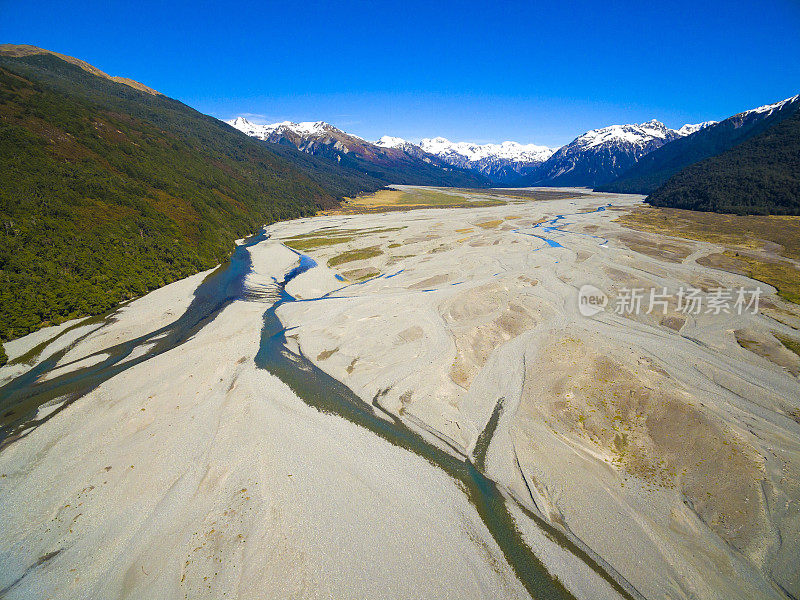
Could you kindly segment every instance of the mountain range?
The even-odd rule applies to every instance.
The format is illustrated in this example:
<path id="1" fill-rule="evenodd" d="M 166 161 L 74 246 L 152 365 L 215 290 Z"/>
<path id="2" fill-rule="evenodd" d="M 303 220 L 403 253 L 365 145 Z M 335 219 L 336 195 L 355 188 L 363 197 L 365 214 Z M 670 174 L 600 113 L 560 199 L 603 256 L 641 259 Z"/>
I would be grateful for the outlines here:
<path id="1" fill-rule="evenodd" d="M 415 185 L 474 187 L 484 187 L 492 183 L 488 178 L 477 172 L 451 164 L 432 154 L 410 148 L 404 149 L 371 143 L 358 136 L 343 131 L 324 121 L 294 123 L 289 121 L 267 125 L 254 124 L 241 116 L 226 122 L 231 126 L 270 145 L 290 145 L 305 153 L 335 162 L 337 166 L 367 175 L 381 181 L 384 185 L 393 183 Z"/>
<path id="2" fill-rule="evenodd" d="M 419 145 L 423 150 L 437 156 L 450 164 L 478 171 L 500 184 L 512 183 L 524 174 L 544 163 L 556 151 L 552 148 L 531 144 L 522 144 L 512 141 L 506 141 L 499 144 L 477 144 L 466 142 L 452 142 L 442 137 L 422 139 Z"/>
<path id="3" fill-rule="evenodd" d="M 538 168 L 516 181 L 517 186 L 547 185 L 551 186 L 596 187 L 615 179 L 634 165 L 641 157 L 672 141 L 690 134 L 711 124 L 685 125 L 678 130 L 671 129 L 655 119 L 645 123 L 628 125 L 614 125 L 586 132 L 556 152 Z"/>
<path id="4" fill-rule="evenodd" d="M 733 122 L 741 123 L 740 128 L 745 128 L 745 123 L 751 122 L 750 130 L 745 140 L 733 145 L 724 151 L 696 162 L 676 172 L 646 198 L 650 205 L 725 213 L 800 215 L 800 97 L 794 97 L 755 113 L 746 114 Z M 690 149 L 696 157 L 699 148 L 707 148 L 708 139 L 698 136 Z M 729 124 L 719 130 L 715 139 L 720 140 L 725 133 L 734 133 Z M 752 125 L 754 115 L 761 119 L 761 125 Z"/>
<path id="5" fill-rule="evenodd" d="M 714 122 L 683 126 L 676 131 L 655 120 L 637 125 L 616 125 L 586 132 L 560 149 L 508 141 L 498 144 L 480 144 L 468 142 L 452 142 L 442 137 L 424 138 L 417 144 L 399 137 L 385 136 L 373 143 L 343 131 L 325 122 L 284 122 L 265 125 L 254 124 L 241 116 L 227 122 L 242 132 L 270 143 L 289 143 L 305 153 L 328 156 L 340 162 L 345 155 L 354 155 L 368 163 L 391 162 L 395 164 L 412 159 L 440 169 L 457 169 L 454 173 L 472 172 L 480 176 L 482 185 L 534 186 L 577 186 L 592 187 L 610 182 L 618 177 L 649 152 L 673 140 L 687 136 L 708 126 Z M 408 171 L 401 173 L 407 179 L 395 179 L 391 183 L 410 183 Z"/>

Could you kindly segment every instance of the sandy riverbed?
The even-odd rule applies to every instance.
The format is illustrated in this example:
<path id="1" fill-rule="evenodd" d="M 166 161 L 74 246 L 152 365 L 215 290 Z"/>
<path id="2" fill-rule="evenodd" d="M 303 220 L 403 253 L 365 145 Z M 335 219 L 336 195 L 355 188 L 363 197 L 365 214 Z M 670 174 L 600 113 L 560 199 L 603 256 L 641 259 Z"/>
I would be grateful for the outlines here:
<path id="1" fill-rule="evenodd" d="M 791 417 L 800 406 L 797 379 L 789 370 L 737 344 L 734 330 L 762 337 L 785 326 L 761 316 L 697 315 L 682 321 L 672 306 L 668 315 L 579 315 L 576 290 L 589 282 L 614 297 L 625 286 L 754 286 L 749 279 L 699 265 L 696 260 L 719 250 L 711 244 L 670 240 L 668 247 L 654 234 L 632 234 L 611 221 L 639 198 L 594 195 L 574 200 L 513 203 L 505 206 L 311 218 L 272 225 L 271 239 L 251 247 L 250 289 L 266 289 L 298 260 L 276 240 L 306 234 L 347 239 L 307 251 L 320 263 L 287 287 L 296 298 L 325 300 L 285 304 L 277 313 L 304 354 L 367 401 L 379 396 L 381 405 L 440 446 L 471 452 L 501 398 L 504 406 L 485 458 L 487 473 L 519 501 L 566 532 L 647 598 L 781 598 L 786 590 L 798 596 L 800 427 Z M 479 517 L 455 482 L 436 467 L 342 419 L 315 411 L 254 362 L 267 299 L 233 302 L 185 344 L 122 372 L 0 452 L 0 581 L 9 597 L 269 597 L 513 598 L 527 596 Z M 186 309 L 203 274 L 159 290 L 123 308 L 117 318 L 73 344 L 59 362 L 59 373 L 86 365 L 86 357 L 168 323 Z M 520 527 L 538 556 L 579 598 L 615 597 L 609 585 L 519 513 Z M 569 214 L 564 230 L 544 233 L 535 223 Z M 366 248 L 370 257 L 327 266 L 327 260 Z M 18 354 L 44 341 L 46 332 L 18 343 Z M 787 308 L 767 290 L 768 302 Z M 610 203 L 604 212 L 583 212 Z M 530 232 L 558 242 L 554 247 Z"/>
<path id="2" fill-rule="evenodd" d="M 295 327 L 300 346 L 320 366 L 368 399 L 382 391 L 381 404 L 388 410 L 466 450 L 472 449 L 500 398 L 505 406 L 486 459 L 489 473 L 547 517 L 583 541 L 647 597 L 754 598 L 800 592 L 798 532 L 800 528 L 800 427 L 797 422 L 800 386 L 791 368 L 799 359 L 787 351 L 770 361 L 738 344 L 736 332 L 744 330 L 768 346 L 774 332 L 796 335 L 789 327 L 762 315 L 680 314 L 673 300 L 665 314 L 616 315 L 610 309 L 590 319 L 579 314 L 577 294 L 582 284 L 593 284 L 615 301 L 628 288 L 753 288 L 758 282 L 697 264 L 699 259 L 720 250 L 716 245 L 624 230 L 612 220 L 640 198 L 596 195 L 573 200 L 522 203 L 488 208 L 323 218 L 275 225 L 273 233 L 288 238 L 309 232 L 366 231 L 347 242 L 309 251 L 322 263 L 352 248 L 380 248 L 383 254 L 335 267 L 342 273 L 380 272 L 384 275 L 341 291 L 342 299 L 287 305 L 279 316 Z M 331 277 L 315 268 L 289 286 L 296 294 L 313 296 Z M 798 313 L 765 285 L 762 306 Z M 561 214 L 566 215 L 550 232 L 532 226 Z M 588 212 L 610 203 L 606 211 Z"/>

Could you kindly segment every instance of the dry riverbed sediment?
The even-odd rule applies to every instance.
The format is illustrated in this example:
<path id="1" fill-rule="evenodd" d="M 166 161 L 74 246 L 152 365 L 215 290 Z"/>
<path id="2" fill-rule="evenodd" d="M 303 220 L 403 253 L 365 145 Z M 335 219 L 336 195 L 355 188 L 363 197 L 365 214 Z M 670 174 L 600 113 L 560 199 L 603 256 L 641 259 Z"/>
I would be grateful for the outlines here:
<path id="1" fill-rule="evenodd" d="M 505 493 L 523 536 L 546 567 L 578 598 L 617 598 L 609 582 L 541 529 L 523 510 L 538 514 L 596 559 L 633 594 L 651 598 L 781 598 L 800 595 L 800 484 L 800 389 L 790 353 L 774 360 L 739 343 L 745 334 L 768 349 L 776 334 L 798 337 L 790 326 L 762 315 L 682 314 L 671 304 L 666 314 L 579 314 L 577 289 L 591 283 L 614 300 L 630 287 L 754 287 L 752 279 L 702 265 L 702 258 L 720 251 L 715 245 L 626 230 L 613 219 L 640 202 L 638 197 L 583 194 L 578 198 L 471 208 L 416 210 L 400 213 L 316 217 L 271 225 L 268 239 L 246 248 L 252 265 L 242 297 L 231 302 L 178 346 L 120 371 L 78 399 L 56 398 L 39 409 L 43 422 L 0 450 L 0 590 L 9 598 L 54 597 L 263 598 L 512 598 L 529 596 L 460 484 L 433 464 L 335 415 L 312 409 L 277 377 L 255 366 L 264 314 L 274 297 L 269 293 L 299 259 L 280 242 L 300 248 L 319 264 L 290 281 L 286 291 L 299 300 L 277 308 L 289 345 L 358 394 L 454 456 L 468 455 Z M 185 312 L 206 273 L 165 287 L 120 309 L 110 320 L 69 330 L 47 347 L 47 330 L 9 347 L 17 356 L 45 343 L 37 358 L 0 369 L 6 381 L 58 351 L 65 351 L 41 379 L 90 368 L 105 359 L 107 349 L 165 326 Z M 764 286 L 767 310 L 798 313 Z M 145 355 L 158 340 L 147 339 L 126 360 Z"/>

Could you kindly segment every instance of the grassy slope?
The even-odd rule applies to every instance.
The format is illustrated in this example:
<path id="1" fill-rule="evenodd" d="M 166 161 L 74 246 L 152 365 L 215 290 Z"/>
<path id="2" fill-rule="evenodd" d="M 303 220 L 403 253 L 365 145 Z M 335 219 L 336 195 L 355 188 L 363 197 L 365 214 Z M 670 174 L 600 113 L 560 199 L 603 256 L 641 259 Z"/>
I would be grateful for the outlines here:
<path id="1" fill-rule="evenodd" d="M 756 136 L 719 155 L 699 162 L 684 169 L 672 177 L 646 200 L 655 206 L 727 213 L 794 215 L 800 214 L 800 109 L 791 116 Z"/>
<path id="2" fill-rule="evenodd" d="M 263 144 L 168 97 L 149 94 L 89 73 L 50 54 L 16 58 L 0 56 L 0 340 L 20 336 L 44 325 L 77 316 L 102 312 L 122 301 L 216 264 L 230 253 L 233 240 L 253 232 L 265 222 L 311 214 L 320 207 L 334 206 L 336 197 L 285 160 L 275 156 Z"/>

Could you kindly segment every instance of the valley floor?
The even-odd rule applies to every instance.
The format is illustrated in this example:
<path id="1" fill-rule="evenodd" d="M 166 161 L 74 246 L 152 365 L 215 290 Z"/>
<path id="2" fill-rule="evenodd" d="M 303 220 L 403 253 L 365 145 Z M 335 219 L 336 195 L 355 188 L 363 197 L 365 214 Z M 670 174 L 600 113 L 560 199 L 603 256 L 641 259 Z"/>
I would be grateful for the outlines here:
<path id="1" fill-rule="evenodd" d="M 39 333 L 6 345 L 12 364 L 0 370 L 0 397 L 32 390 L 26 404 L 36 417 L 5 416 L 6 434 L 0 456 L 0 595 L 11 598 L 222 598 L 527 598 L 538 576 L 545 597 L 610 598 L 784 598 L 800 596 L 800 356 L 796 354 L 800 310 L 770 287 L 718 262 L 730 250 L 723 242 L 685 239 L 627 228 L 617 219 L 640 210 L 641 197 L 578 192 L 555 199 L 461 191 L 409 189 L 402 193 L 434 197 L 439 208 L 382 213 L 327 215 L 275 224 L 240 252 L 250 264 L 243 291 L 180 336 L 172 325 L 195 306 L 204 273 L 167 286 L 118 310 L 112 318 Z M 287 356 L 302 370 L 316 369 L 356 392 L 372 416 L 370 428 L 318 407 L 307 388 L 263 366 L 271 306 L 276 301 Z M 498 521 L 436 455 L 473 466 L 495 484 L 515 524 L 510 528 L 557 581 L 522 570 Z M 760 311 L 738 314 L 680 311 L 676 290 L 693 286 L 708 303 L 715 291 L 761 286 Z M 631 290 L 670 292 L 662 310 L 625 310 Z M 607 298 L 606 309 L 584 317 L 578 291 L 586 285 Z M 310 257 L 282 291 L 280 283 L 299 262 L 291 248 Z M 461 194 L 456 206 L 442 200 L 445 194 Z M 155 353 L 170 335 L 178 342 Z"/>

